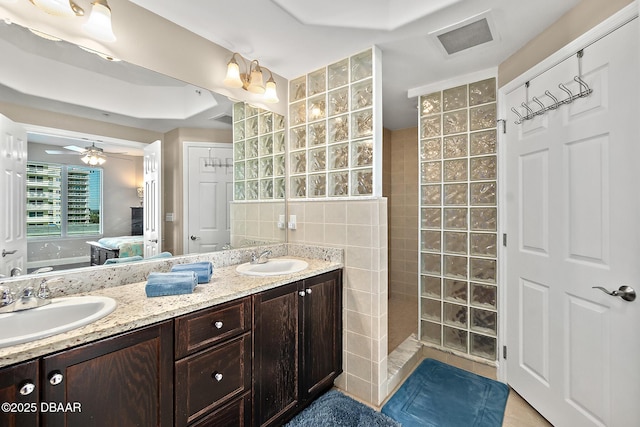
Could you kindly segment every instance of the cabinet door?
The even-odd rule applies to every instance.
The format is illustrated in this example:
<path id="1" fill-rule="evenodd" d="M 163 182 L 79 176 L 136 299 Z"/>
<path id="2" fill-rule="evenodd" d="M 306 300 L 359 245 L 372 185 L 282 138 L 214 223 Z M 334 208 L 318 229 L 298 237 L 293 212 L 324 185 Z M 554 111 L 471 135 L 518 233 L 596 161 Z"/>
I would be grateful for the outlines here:
<path id="1" fill-rule="evenodd" d="M 38 361 L 30 361 L 0 370 L 0 402 L 4 405 L 0 414 L 0 426 L 7 427 L 25 427 L 38 426 L 39 420 L 39 406 L 38 371 L 39 366 Z"/>
<path id="2" fill-rule="evenodd" d="M 253 321 L 254 347 L 254 357 L 253 364 L 254 382 L 253 386 L 254 394 L 254 425 L 280 425 L 297 407 L 299 396 L 298 384 L 299 378 L 299 338 L 300 324 L 299 308 L 302 297 L 298 293 L 298 282 L 254 295 L 254 317 Z"/>
<path id="3" fill-rule="evenodd" d="M 304 349 L 302 361 L 302 400 L 311 399 L 332 386 L 334 380 L 342 371 L 342 294 L 341 271 L 339 270 L 308 279 L 303 282 L 305 291 L 303 317 L 303 337 Z"/>
<path id="4" fill-rule="evenodd" d="M 118 426 L 122 425 L 139 426 L 169 426 L 173 424 L 172 366 L 173 351 L 172 320 L 138 330 L 85 345 L 43 358 L 42 367 L 43 401 L 66 406 L 41 413 L 45 426 Z"/>

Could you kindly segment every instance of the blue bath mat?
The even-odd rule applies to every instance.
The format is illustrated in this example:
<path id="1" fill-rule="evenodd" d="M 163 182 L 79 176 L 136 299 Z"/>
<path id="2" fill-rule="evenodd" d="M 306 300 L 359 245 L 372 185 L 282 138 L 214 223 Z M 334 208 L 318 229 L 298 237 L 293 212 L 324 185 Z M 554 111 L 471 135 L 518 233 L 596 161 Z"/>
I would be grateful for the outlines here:
<path id="1" fill-rule="evenodd" d="M 432 359 L 425 359 L 383 407 L 381 412 L 408 427 L 501 427 L 509 389 L 507 385 L 457 368 Z"/>
<path id="2" fill-rule="evenodd" d="M 392 419 L 353 399 L 336 390 L 330 390 L 321 396 L 289 422 L 285 427 L 317 427 L 321 426 L 334 427 L 401 427 L 401 425 Z"/>

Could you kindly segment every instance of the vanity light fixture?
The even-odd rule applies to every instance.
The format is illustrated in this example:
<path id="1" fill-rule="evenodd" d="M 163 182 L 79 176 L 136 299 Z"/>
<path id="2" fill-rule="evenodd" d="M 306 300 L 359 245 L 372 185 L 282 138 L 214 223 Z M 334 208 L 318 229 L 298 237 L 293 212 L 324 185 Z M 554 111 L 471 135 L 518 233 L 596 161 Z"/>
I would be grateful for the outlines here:
<path id="1" fill-rule="evenodd" d="M 106 157 L 104 153 L 103 149 L 96 147 L 94 142 L 91 147 L 87 147 L 85 151 L 81 154 L 81 158 L 82 162 L 91 166 L 98 166 L 103 165 L 106 161 Z"/>
<path id="2" fill-rule="evenodd" d="M 264 95 L 264 101 L 268 103 L 275 103 L 279 102 L 277 95 L 276 84 L 272 73 L 268 68 L 261 66 L 257 60 L 248 61 L 237 52 L 232 55 L 232 57 L 227 65 L 227 73 L 223 82 L 226 86 L 234 88 L 242 88 L 250 92 Z M 263 69 L 269 72 L 270 76 L 265 86 L 263 82 Z M 241 72 L 240 67 L 235 57 L 239 57 L 244 65 L 244 72 Z"/>
<path id="3" fill-rule="evenodd" d="M 91 3 L 92 7 L 87 21 L 83 25 L 84 30 L 97 39 L 107 42 L 114 42 L 116 38 L 113 32 L 111 21 L 111 10 L 108 4 L 107 0 L 95 0 Z M 34 5 L 45 12 L 55 16 L 66 17 L 84 17 L 85 11 L 72 0 L 28 0 Z"/>

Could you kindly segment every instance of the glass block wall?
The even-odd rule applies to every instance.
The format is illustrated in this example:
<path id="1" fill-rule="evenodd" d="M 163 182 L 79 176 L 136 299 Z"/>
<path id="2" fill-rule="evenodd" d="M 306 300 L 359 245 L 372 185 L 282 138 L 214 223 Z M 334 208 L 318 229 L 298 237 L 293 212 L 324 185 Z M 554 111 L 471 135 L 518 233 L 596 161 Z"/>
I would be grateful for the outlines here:
<path id="1" fill-rule="evenodd" d="M 283 199 L 285 195 L 285 119 L 282 115 L 258 108 L 252 106 L 243 102 L 234 103 L 233 114 L 234 189 L 234 201 L 249 201 Z"/>
<path id="2" fill-rule="evenodd" d="M 419 106 L 420 234 L 419 238 L 420 304 L 420 336 L 423 341 L 467 354 L 490 360 L 496 360 L 497 316 L 497 170 L 496 133 L 496 79 L 491 78 L 480 81 L 421 96 Z"/>
<path id="3" fill-rule="evenodd" d="M 380 91 L 376 89 L 376 65 L 379 53 L 375 48 L 365 51 L 290 81 L 289 96 L 289 154 L 290 188 L 289 196 L 293 199 L 364 196 L 380 196 L 381 170 L 377 165 L 381 160 L 374 157 L 380 156 L 381 149 L 376 149 L 376 141 L 381 139 L 376 129 L 382 127 L 373 106 L 381 104 L 373 101 Z"/>

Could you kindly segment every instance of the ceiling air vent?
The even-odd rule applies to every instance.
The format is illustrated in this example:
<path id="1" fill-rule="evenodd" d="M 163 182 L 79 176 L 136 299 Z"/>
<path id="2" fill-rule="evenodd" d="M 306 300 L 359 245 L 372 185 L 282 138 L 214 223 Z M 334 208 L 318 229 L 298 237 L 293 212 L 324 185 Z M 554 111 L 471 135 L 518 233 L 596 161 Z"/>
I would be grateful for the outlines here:
<path id="1" fill-rule="evenodd" d="M 232 117 L 230 114 L 226 113 L 222 113 L 222 114 L 212 117 L 209 119 L 212 120 L 229 125 L 232 125 L 233 121 Z"/>
<path id="2" fill-rule="evenodd" d="M 489 12 L 475 16 L 457 24 L 442 29 L 429 34 L 437 39 L 438 45 L 448 55 L 453 55 L 474 47 L 496 41 L 498 38 Z"/>

